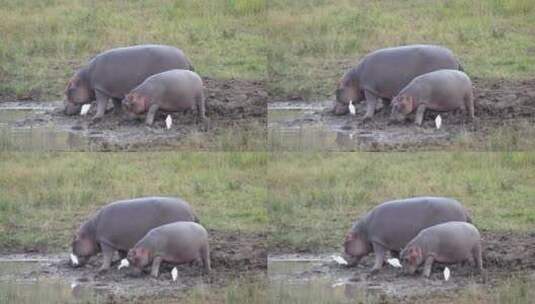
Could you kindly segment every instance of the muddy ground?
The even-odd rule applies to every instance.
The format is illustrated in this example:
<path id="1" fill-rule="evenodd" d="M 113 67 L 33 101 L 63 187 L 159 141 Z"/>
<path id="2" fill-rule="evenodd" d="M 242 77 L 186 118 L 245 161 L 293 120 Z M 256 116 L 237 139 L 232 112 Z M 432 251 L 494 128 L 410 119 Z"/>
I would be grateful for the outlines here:
<path id="1" fill-rule="evenodd" d="M 53 125 L 57 128 L 87 138 L 87 147 L 79 146 L 73 149 L 105 151 L 167 150 L 179 148 L 184 145 L 184 140 L 190 140 L 194 146 L 210 150 L 214 143 L 194 141 L 205 141 L 218 135 L 232 133 L 228 136 L 242 136 L 252 129 L 264 135 L 267 121 L 267 106 L 268 95 L 262 81 L 232 79 L 224 80 L 204 77 L 206 103 L 206 114 L 209 120 L 207 126 L 195 123 L 195 116 L 193 112 L 185 113 L 170 113 L 173 119 L 173 124 L 170 130 L 165 129 L 165 118 L 168 113 L 158 113 L 153 126 L 147 128 L 143 121 L 129 120 L 124 112 L 117 114 L 112 111 L 112 101 L 109 102 L 108 111 L 102 121 L 95 123 L 90 122 L 96 107 L 94 103 L 87 116 L 67 116 L 62 113 L 62 103 L 58 102 L 53 103 L 29 101 L 16 102 L 15 105 L 33 104 L 54 108 L 39 112 L 24 118 L 9 123 L 11 128 L 34 128 Z"/>
<path id="2" fill-rule="evenodd" d="M 177 266 L 178 272 L 178 280 L 173 283 L 170 273 L 174 265 L 162 264 L 159 278 L 153 278 L 147 273 L 140 277 L 133 276 L 131 268 L 124 268 L 117 271 L 118 261 L 116 261 L 113 268 L 105 274 L 99 275 L 98 270 L 102 261 L 101 256 L 93 257 L 88 264 L 80 268 L 72 268 L 69 263 L 69 253 L 57 254 L 47 254 L 31 253 L 0 256 L 0 260 L 7 261 L 42 260 L 30 271 L 24 273 L 0 276 L 0 280 L 21 281 L 31 281 L 37 278 L 60 279 L 65 281 L 69 284 L 74 283 L 79 287 L 74 287 L 72 292 L 76 292 L 75 288 L 93 289 L 104 295 L 106 303 L 143 302 L 152 298 L 164 299 L 168 297 L 179 298 L 185 296 L 192 287 L 205 288 L 222 288 L 241 278 L 247 278 L 256 279 L 264 277 L 267 269 L 267 259 L 266 236 L 262 233 L 231 233 L 214 230 L 209 230 L 211 250 L 211 260 L 212 272 L 206 276 L 202 274 L 202 265 L 198 263 Z"/>
<path id="3" fill-rule="evenodd" d="M 302 282 L 321 277 L 328 278 L 332 288 L 343 288 L 346 298 L 352 298 L 363 290 L 375 292 L 382 301 L 390 303 L 413 303 L 435 298 L 455 298 L 456 294 L 464 288 L 475 286 L 490 288 L 497 286 L 505 279 L 514 276 L 527 276 L 535 281 L 535 233 L 519 233 L 482 231 L 483 263 L 487 273 L 485 277 L 480 275 L 468 265 L 448 265 L 451 271 L 451 279 L 445 283 L 443 276 L 444 265 L 434 264 L 432 274 L 429 279 L 422 278 L 419 274 L 415 276 L 406 275 L 400 270 L 387 265 L 376 275 L 370 276 L 369 272 L 374 262 L 373 255 L 364 258 L 358 266 L 354 267 L 341 266 L 332 260 L 331 255 L 295 254 L 287 254 L 281 253 L 274 256 L 276 260 L 283 260 L 319 258 L 321 261 L 308 270 L 273 275 L 269 265 L 268 270 L 271 279 L 282 280 L 290 282 Z"/>
<path id="4" fill-rule="evenodd" d="M 308 103 L 314 110 L 293 119 L 285 119 L 273 125 L 270 112 L 269 124 L 271 134 L 273 128 L 290 130 L 312 128 L 320 124 L 337 133 L 330 150 L 355 150 L 378 151 L 430 149 L 440 149 L 455 144 L 459 144 L 478 149 L 488 149 L 489 139 L 497 134 L 497 129 L 504 128 L 508 130 L 506 136 L 513 134 L 518 138 L 507 138 L 511 143 L 522 147 L 530 144 L 534 131 L 533 124 L 535 120 L 535 79 L 525 80 L 486 79 L 473 78 L 477 120 L 469 122 L 461 111 L 442 113 L 427 110 L 422 128 L 413 124 L 414 114 L 408 117 L 407 121 L 401 124 L 393 124 L 389 123 L 390 106 L 389 101 L 384 102 L 371 121 L 365 123 L 361 120 L 365 112 L 365 103 L 358 103 L 356 116 L 336 116 L 329 112 L 333 103 L 329 101 L 318 103 L 314 108 L 314 103 Z M 442 118 L 442 126 L 441 130 L 436 130 L 434 120 L 439 113 Z M 298 104 L 303 104 L 303 101 L 296 100 L 284 103 L 285 105 Z M 270 109 L 276 109 L 277 103 L 270 103 Z M 270 143 L 278 141 L 270 135 Z M 285 144 L 278 142 L 279 147 L 284 148 Z M 295 137 L 287 140 L 296 141 Z M 498 145 L 497 149 L 503 148 Z M 323 141 L 321 145 L 326 146 Z"/>

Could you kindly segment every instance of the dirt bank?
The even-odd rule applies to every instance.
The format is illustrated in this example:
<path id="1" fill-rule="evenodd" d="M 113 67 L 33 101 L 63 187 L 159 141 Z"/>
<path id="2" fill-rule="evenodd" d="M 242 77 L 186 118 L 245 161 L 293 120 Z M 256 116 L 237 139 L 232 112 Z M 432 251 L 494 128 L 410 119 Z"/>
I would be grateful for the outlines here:
<path id="1" fill-rule="evenodd" d="M 94 289 L 106 297 L 106 303 L 122 303 L 126 301 L 133 301 L 137 302 L 155 298 L 159 299 L 170 297 L 179 298 L 186 295 L 187 291 L 194 287 L 203 288 L 223 288 L 237 279 L 250 277 L 256 279 L 263 277 L 267 268 L 265 233 L 232 233 L 213 230 L 209 230 L 211 250 L 212 273 L 203 276 L 201 264 L 182 265 L 178 266 L 179 279 L 173 283 L 170 273 L 173 265 L 163 264 L 160 270 L 160 276 L 156 279 L 146 274 L 140 277 L 133 276 L 130 268 L 117 270 L 117 261 L 112 270 L 104 274 L 98 275 L 98 269 L 102 261 L 100 256 L 91 259 L 88 264 L 80 268 L 73 268 L 69 265 L 68 253 L 58 254 L 40 254 L 30 253 L 0 256 L 0 260 L 42 260 L 31 271 L 10 275 L 7 279 L 19 281 L 31 281 L 37 279 L 59 279 L 91 289 Z"/>

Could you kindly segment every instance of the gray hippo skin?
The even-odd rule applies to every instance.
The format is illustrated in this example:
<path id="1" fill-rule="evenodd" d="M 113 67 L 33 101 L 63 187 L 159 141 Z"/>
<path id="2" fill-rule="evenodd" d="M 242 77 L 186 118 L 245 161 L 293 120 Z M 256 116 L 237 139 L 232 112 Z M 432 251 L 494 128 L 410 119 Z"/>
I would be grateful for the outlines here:
<path id="1" fill-rule="evenodd" d="M 449 221 L 466 221 L 471 222 L 466 210 L 458 201 L 449 198 L 433 197 L 417 197 L 407 199 L 391 201 L 380 204 L 358 220 L 346 235 L 344 244 L 345 256 L 351 266 L 357 264 L 361 258 L 369 254 L 372 250 L 375 254 L 375 263 L 372 269 L 372 273 L 379 271 L 383 265 L 387 250 L 398 254 L 422 229 Z"/>
<path id="2" fill-rule="evenodd" d="M 431 272 L 433 262 L 438 262 L 448 264 L 452 264 L 467 261 L 472 265 L 476 266 L 480 272 L 483 272 L 482 259 L 481 237 L 477 228 L 470 223 L 452 221 L 427 228 L 423 230 L 412 240 L 407 245 L 400 255 L 404 265 L 408 265 L 408 272 L 412 275 L 423 262 L 424 266 L 423 276 L 429 277 Z"/>
<path id="3" fill-rule="evenodd" d="M 392 108 L 391 119 L 397 121 L 405 120 L 406 115 L 416 110 L 416 115 L 415 122 L 418 126 L 422 124 L 425 111 L 427 109 L 438 111 L 451 111 L 459 109 L 468 114 L 470 119 L 474 119 L 474 100 L 473 96 L 472 83 L 469 77 L 462 71 L 445 69 L 432 72 L 419 76 L 412 80 L 392 101 Z"/>
<path id="4" fill-rule="evenodd" d="M 128 94 L 122 102 L 127 112 L 134 116 L 140 115 L 146 113 L 146 124 L 151 125 L 158 110 L 169 112 L 175 112 L 196 109 L 199 119 L 204 122 L 206 120 L 205 111 L 205 101 L 203 93 L 203 86 L 202 79 L 194 72 L 187 70 L 171 70 L 151 76 L 147 79 Z"/>
<path id="5" fill-rule="evenodd" d="M 115 110 L 120 110 L 122 100 L 127 93 L 140 84 L 149 76 L 172 69 L 184 69 L 193 70 L 192 64 L 180 49 L 174 47 L 162 45 L 140 45 L 131 47 L 115 48 L 99 54 L 89 61 L 87 66 L 77 71 L 70 80 L 65 91 L 66 98 L 65 105 L 65 114 L 72 115 L 79 113 L 82 105 L 97 100 L 97 112 L 93 118 L 97 120 L 103 117 L 109 99 L 113 100 Z"/>
<path id="6" fill-rule="evenodd" d="M 347 114 L 350 101 L 358 102 L 366 99 L 366 113 L 363 120 L 371 119 L 375 112 L 377 100 L 381 98 L 392 100 L 411 80 L 420 75 L 441 69 L 452 69 L 463 70 L 451 50 L 440 46 L 428 45 L 410 45 L 405 46 L 381 49 L 366 55 L 357 66 L 347 71 L 340 81 L 336 93 L 333 112 L 337 115 Z"/>
<path id="7" fill-rule="evenodd" d="M 145 267 L 151 264 L 151 276 L 158 277 L 160 265 L 162 261 L 174 264 L 183 264 L 201 259 L 206 274 L 211 271 L 210 261 L 210 257 L 207 231 L 199 224 L 191 222 L 175 222 L 155 228 L 148 232 L 128 253 L 128 259 L 133 266 L 137 268 L 139 273 Z"/>
<path id="8" fill-rule="evenodd" d="M 109 269 L 114 254 L 117 250 L 122 258 L 126 257 L 126 253 L 153 228 L 169 223 L 179 221 L 186 221 L 199 222 L 189 204 L 179 198 L 163 197 L 146 197 L 127 200 L 123 200 L 111 203 L 101 208 L 84 223 L 79 228 L 72 243 L 73 254 L 77 256 L 81 266 L 92 256 L 102 251 L 104 260 L 100 271 Z"/>

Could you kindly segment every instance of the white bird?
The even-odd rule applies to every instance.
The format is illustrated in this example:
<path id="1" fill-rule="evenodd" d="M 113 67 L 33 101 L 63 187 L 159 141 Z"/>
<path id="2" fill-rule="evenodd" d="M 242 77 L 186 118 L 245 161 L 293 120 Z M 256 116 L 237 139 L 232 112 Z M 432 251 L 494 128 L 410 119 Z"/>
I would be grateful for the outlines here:
<path id="1" fill-rule="evenodd" d="M 72 282 L 70 286 L 71 286 L 71 289 L 73 289 L 77 287 L 79 285 L 75 282 Z"/>
<path id="2" fill-rule="evenodd" d="M 80 115 L 85 116 L 88 112 L 91 106 L 91 104 L 83 104 L 81 108 Z"/>
<path id="3" fill-rule="evenodd" d="M 353 106 L 353 102 L 354 101 L 350 100 L 348 107 L 351 115 L 356 115 L 356 109 L 354 105 Z"/>
<path id="4" fill-rule="evenodd" d="M 440 129 L 442 122 L 441 116 L 439 115 L 438 114 L 435 120 L 436 128 L 439 129 Z"/>
<path id="5" fill-rule="evenodd" d="M 387 260 L 388 264 L 389 264 L 394 267 L 397 268 L 401 268 L 402 266 L 399 260 L 400 259 L 395 258 L 391 258 Z"/>
<path id="6" fill-rule="evenodd" d="M 171 115 L 167 115 L 165 122 L 166 124 L 166 128 L 169 129 L 171 128 L 172 124 L 172 120 Z"/>
<path id="7" fill-rule="evenodd" d="M 174 281 L 176 281 L 178 276 L 178 271 L 176 267 L 174 267 L 171 272 L 173 282 Z"/>
<path id="8" fill-rule="evenodd" d="M 343 257 L 339 256 L 332 255 L 331 257 L 334 261 L 340 265 L 348 265 L 348 263 Z"/>
<path id="9" fill-rule="evenodd" d="M 332 284 L 331 288 L 334 288 L 345 285 L 347 283 L 345 282 L 341 281 L 343 282 L 339 282 Z"/>
<path id="10" fill-rule="evenodd" d="M 73 265 L 77 266 L 78 264 L 79 266 L 79 262 L 77 256 L 71 253 L 70 255 L 70 259 Z"/>
<path id="11" fill-rule="evenodd" d="M 123 259 L 122 259 L 119 266 L 118 265 L 118 269 L 124 268 L 125 267 L 129 267 L 129 265 L 130 265 L 128 260 L 125 258 Z"/>
<path id="12" fill-rule="evenodd" d="M 445 281 L 448 281 L 450 277 L 450 269 L 447 267 L 445 267 L 444 272 L 443 271 Z"/>

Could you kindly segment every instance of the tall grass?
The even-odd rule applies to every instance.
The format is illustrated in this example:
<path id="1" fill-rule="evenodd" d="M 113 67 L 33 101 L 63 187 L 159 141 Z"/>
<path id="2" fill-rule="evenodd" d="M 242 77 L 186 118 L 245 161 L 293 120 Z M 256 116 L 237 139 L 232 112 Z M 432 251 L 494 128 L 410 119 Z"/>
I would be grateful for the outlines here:
<path id="1" fill-rule="evenodd" d="M 160 153 L 0 153 L 0 231 L 0 249 L 42 248 L 52 250 L 62 249 L 67 246 L 73 231 L 96 209 L 114 200 L 153 195 L 181 197 L 190 203 L 199 216 L 202 224 L 208 228 L 231 231 L 264 231 L 267 220 L 267 212 L 264 206 L 267 194 L 265 185 L 266 157 L 265 153 Z"/>
<path id="2" fill-rule="evenodd" d="M 272 92 L 276 95 L 310 98 L 325 98 L 331 94 L 337 81 L 346 69 L 356 64 L 360 58 L 369 52 L 380 48 L 415 43 L 439 44 L 449 47 L 457 54 L 469 74 L 484 77 L 497 77 L 520 78 L 535 76 L 535 31 L 532 25 L 535 21 L 535 5 L 530 0 L 487 0 L 475 1 L 463 0 L 441 1 L 437 0 L 427 1 L 303 0 L 292 1 L 273 0 L 268 13 L 268 61 Z"/>
<path id="3" fill-rule="evenodd" d="M 424 195 L 452 197 L 462 202 L 470 211 L 475 224 L 481 229 L 526 231 L 535 229 L 535 174 L 535 153 L 470 153 L 456 152 L 412 153 L 297 153 L 273 154 L 269 161 L 268 172 L 270 241 L 272 246 L 289 250 L 323 251 L 339 249 L 344 235 L 353 221 L 378 204 L 388 200 Z"/>
<path id="4" fill-rule="evenodd" d="M 265 23 L 265 0 L 231 0 L 217 1 L 203 0 L 107 1 L 61 0 L 33 1 L 9 0 L 0 2 L 0 32 L 2 36 L 0 46 L 0 94 L 5 95 L 16 95 L 19 99 L 32 95 L 40 95 L 45 99 L 56 99 L 60 97 L 67 80 L 77 68 L 85 64 L 89 58 L 102 51 L 115 47 L 148 43 L 169 44 L 183 49 L 201 75 L 209 75 L 215 77 L 264 78 L 266 69 L 265 44 L 263 34 Z"/>

